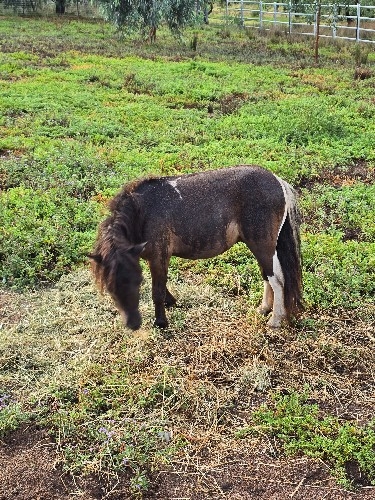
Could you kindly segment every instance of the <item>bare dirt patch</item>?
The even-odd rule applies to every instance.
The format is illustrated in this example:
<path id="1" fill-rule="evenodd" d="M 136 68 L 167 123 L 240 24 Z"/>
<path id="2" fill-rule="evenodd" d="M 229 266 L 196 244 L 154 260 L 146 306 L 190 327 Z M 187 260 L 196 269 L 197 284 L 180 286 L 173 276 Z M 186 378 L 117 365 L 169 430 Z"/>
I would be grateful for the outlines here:
<path id="1" fill-rule="evenodd" d="M 225 456 L 215 457 L 215 453 L 200 462 L 196 459 L 189 469 L 179 468 L 159 473 L 157 480 L 157 490 L 147 498 L 167 499 L 182 498 L 194 500 L 224 498 L 235 500 L 245 499 L 284 500 L 293 498 L 299 500 L 328 498 L 332 500 L 365 500 L 373 498 L 375 492 L 373 488 L 364 488 L 355 492 L 348 492 L 337 486 L 330 476 L 328 470 L 319 462 L 304 458 L 293 459 L 277 458 L 272 457 L 263 449 L 260 444 L 258 449 L 230 452 Z"/>
<path id="2" fill-rule="evenodd" d="M 344 186 L 350 186 L 357 182 L 361 182 L 365 184 L 373 184 L 375 181 L 375 169 L 369 166 L 366 161 L 361 160 L 357 160 L 350 165 L 345 167 L 337 166 L 333 168 L 328 168 L 323 170 L 315 176 L 302 176 L 296 184 L 295 187 L 299 189 L 304 188 L 311 189 L 318 184 L 324 184 L 333 186 L 338 188 Z"/>
<path id="3" fill-rule="evenodd" d="M 375 487 L 364 487 L 352 492 L 346 491 L 337 486 L 326 465 L 320 462 L 300 457 L 294 459 L 277 456 L 278 452 L 275 443 L 262 440 L 254 442 L 249 446 L 235 446 L 234 450 L 222 449 L 219 443 L 209 449 L 203 446 L 187 460 L 183 458 L 168 468 L 152 475 L 152 488 L 143 496 L 149 500 L 164 499 L 208 500 L 224 498 L 234 500 L 248 499 L 281 500 L 293 499 L 300 500 L 320 499 L 341 500 L 370 500 L 374 498 Z M 1 443 L 0 454 L 0 500 L 66 500 L 76 497 L 85 500 L 123 500 L 133 498 L 128 488 L 128 477 L 115 477 L 108 481 L 104 477 L 74 478 L 62 471 L 56 447 L 45 431 L 29 425 L 18 430 Z"/>
<path id="4" fill-rule="evenodd" d="M 239 92 L 234 93 L 225 95 L 221 98 L 219 102 L 220 108 L 221 113 L 226 114 L 231 114 L 235 112 L 249 99 L 249 95 L 247 93 Z"/>
<path id="5" fill-rule="evenodd" d="M 72 482 L 64 479 L 61 472 L 56 467 L 56 455 L 53 450 L 53 446 L 45 432 L 33 427 L 27 427 L 18 430 L 1 443 L 0 454 L 0 500 L 53 499 L 67 499 L 72 488 Z"/>

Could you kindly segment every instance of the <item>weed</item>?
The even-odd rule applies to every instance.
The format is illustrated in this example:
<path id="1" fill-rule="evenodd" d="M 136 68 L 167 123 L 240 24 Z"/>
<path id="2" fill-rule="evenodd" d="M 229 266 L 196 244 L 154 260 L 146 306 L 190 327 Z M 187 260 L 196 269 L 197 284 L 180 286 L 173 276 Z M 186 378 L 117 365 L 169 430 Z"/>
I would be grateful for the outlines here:
<path id="1" fill-rule="evenodd" d="M 369 53 L 370 52 L 368 48 L 367 47 L 363 47 L 360 43 L 356 43 L 354 47 L 353 54 L 354 55 L 355 65 L 357 68 L 363 65 L 366 65 L 368 61 Z"/>
<path id="2" fill-rule="evenodd" d="M 190 48 L 195 52 L 197 49 L 199 37 L 197 33 L 196 32 L 193 36 L 192 40 L 190 42 Z"/>
<path id="3" fill-rule="evenodd" d="M 307 303 L 328 310 L 334 308 L 354 308 L 366 302 L 370 305 L 374 290 L 373 278 L 374 254 L 374 243 L 351 241 L 343 242 L 341 233 L 326 235 L 305 234 L 302 244 L 304 259 L 304 282 L 305 298 Z"/>
<path id="4" fill-rule="evenodd" d="M 245 438 L 248 433 L 266 433 L 277 438 L 282 444 L 287 454 L 303 453 L 308 456 L 321 459 L 329 463 L 339 482 L 347 487 L 355 486 L 347 476 L 347 468 L 349 464 L 357 464 L 362 474 L 367 479 L 368 483 L 375 484 L 375 422 L 371 422 L 366 426 L 360 427 L 354 422 L 346 422 L 342 423 L 334 416 L 321 417 L 317 404 L 308 403 L 307 394 L 292 393 L 287 395 L 275 395 L 273 407 L 265 405 L 253 413 L 253 427 L 243 428 L 236 436 Z"/>
<path id="5" fill-rule="evenodd" d="M 28 421 L 30 417 L 28 413 L 24 411 L 21 404 L 19 403 L 12 402 L 11 398 L 8 394 L 4 394 L 0 396 L 0 438 L 4 437 L 5 435 L 19 427 L 22 422 Z"/>
<path id="6" fill-rule="evenodd" d="M 341 233 L 344 241 L 352 239 L 363 241 L 375 241 L 375 228 L 372 222 L 372 203 L 375 196 L 375 185 L 367 185 L 344 178 L 342 186 L 336 187 L 321 185 L 309 191 L 304 192 L 304 196 L 301 199 L 301 205 L 304 215 L 305 227 L 305 231 L 315 234 L 321 233 L 336 234 Z"/>
<path id="7" fill-rule="evenodd" d="M 2 196 L 2 202 L 0 210 L 1 243 L 0 248 L 0 266 L 3 285 L 20 288 L 25 285 L 36 285 L 53 281 L 65 271 L 85 259 L 85 255 L 90 249 L 99 217 L 97 204 L 83 202 L 67 196 L 55 189 L 46 191 L 32 190 L 28 188 L 19 187 L 8 189 Z"/>

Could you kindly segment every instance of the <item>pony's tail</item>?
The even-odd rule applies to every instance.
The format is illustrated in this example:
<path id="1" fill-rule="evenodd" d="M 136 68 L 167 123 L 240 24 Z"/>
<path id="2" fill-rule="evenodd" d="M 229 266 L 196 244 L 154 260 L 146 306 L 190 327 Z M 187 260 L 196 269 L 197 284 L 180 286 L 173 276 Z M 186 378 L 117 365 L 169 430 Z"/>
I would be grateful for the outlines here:
<path id="1" fill-rule="evenodd" d="M 300 237 L 300 229 L 301 218 L 297 203 L 295 191 L 287 182 L 281 180 L 285 195 L 287 212 L 285 220 L 280 230 L 276 249 L 284 277 L 284 303 L 286 311 L 288 317 L 297 315 L 303 308 L 302 293 L 302 267 Z"/>

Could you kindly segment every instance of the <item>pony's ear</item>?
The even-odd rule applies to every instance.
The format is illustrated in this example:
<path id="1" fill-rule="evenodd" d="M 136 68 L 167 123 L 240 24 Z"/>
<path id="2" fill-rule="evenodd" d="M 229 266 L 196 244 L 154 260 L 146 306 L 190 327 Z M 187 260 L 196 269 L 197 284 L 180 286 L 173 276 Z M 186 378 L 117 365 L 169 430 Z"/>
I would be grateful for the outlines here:
<path id="1" fill-rule="evenodd" d="M 145 243 L 138 244 L 133 246 L 128 249 L 128 252 L 135 257 L 140 257 L 145 248 L 147 244 L 147 242 L 143 242 Z"/>
<path id="2" fill-rule="evenodd" d="M 102 256 L 99 254 L 87 254 L 87 257 L 92 260 L 98 264 L 101 264 L 103 260 Z"/>

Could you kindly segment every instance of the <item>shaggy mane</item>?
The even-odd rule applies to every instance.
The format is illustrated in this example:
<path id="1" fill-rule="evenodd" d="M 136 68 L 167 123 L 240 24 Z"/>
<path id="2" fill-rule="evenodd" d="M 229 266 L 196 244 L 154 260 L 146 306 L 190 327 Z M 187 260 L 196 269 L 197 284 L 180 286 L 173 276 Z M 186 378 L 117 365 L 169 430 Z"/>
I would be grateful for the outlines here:
<path id="1" fill-rule="evenodd" d="M 108 204 L 111 214 L 100 224 L 96 241 L 91 259 L 91 267 L 96 283 L 101 291 L 105 289 L 110 290 L 113 285 L 116 274 L 119 261 L 121 261 L 121 253 L 136 243 L 140 243 L 140 235 L 142 224 L 142 212 L 139 201 L 139 196 L 136 191 L 139 186 L 145 182 L 154 179 L 154 176 L 146 179 L 136 180 L 126 184 L 120 192 L 112 198 Z"/>

